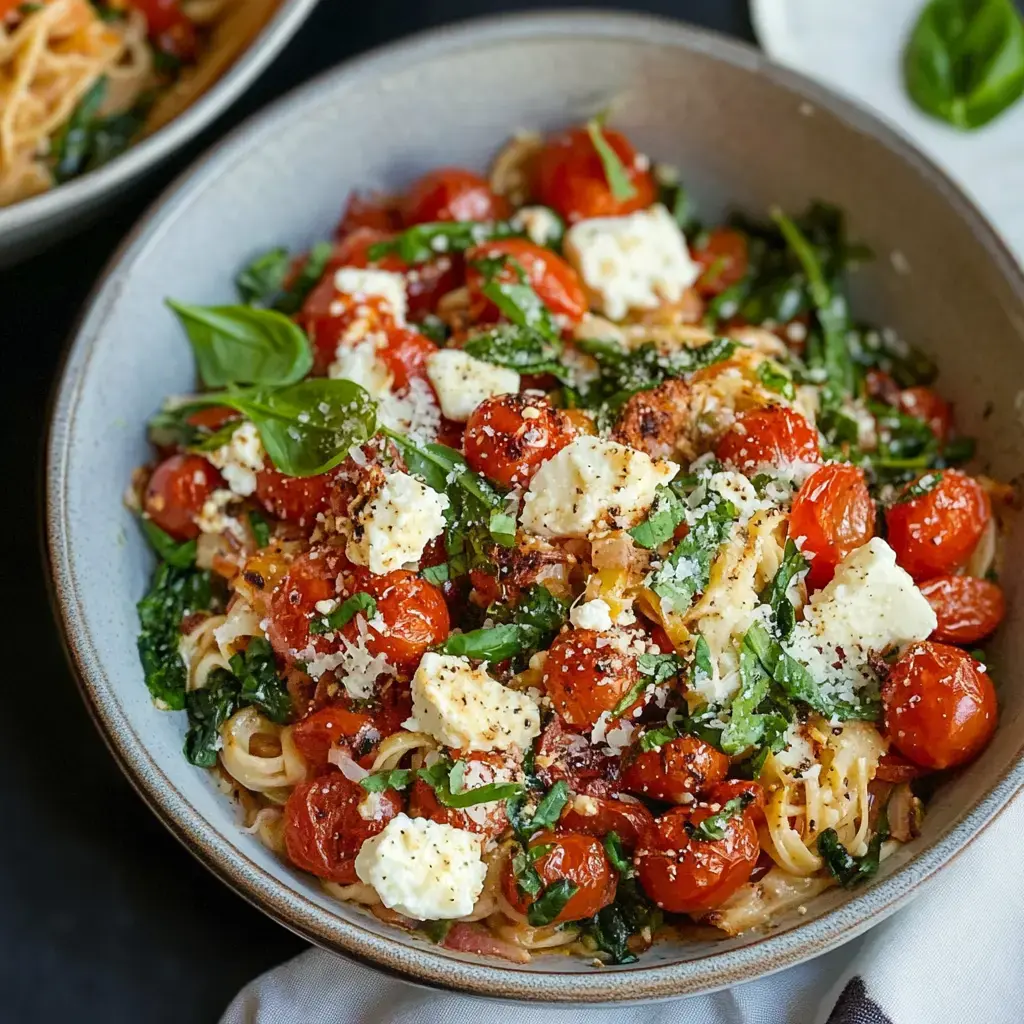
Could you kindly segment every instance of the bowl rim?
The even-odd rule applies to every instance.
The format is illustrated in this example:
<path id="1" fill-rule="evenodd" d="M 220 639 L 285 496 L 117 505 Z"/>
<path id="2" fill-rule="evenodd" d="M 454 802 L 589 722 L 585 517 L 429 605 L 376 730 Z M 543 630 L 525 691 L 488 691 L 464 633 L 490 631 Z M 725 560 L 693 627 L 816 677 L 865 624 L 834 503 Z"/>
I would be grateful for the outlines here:
<path id="1" fill-rule="evenodd" d="M 225 173 L 278 124 L 314 101 L 319 92 L 358 79 L 380 77 L 393 67 L 521 39 L 620 39 L 696 52 L 759 74 L 794 93 L 794 99 L 825 109 L 856 131 L 872 135 L 937 189 L 978 239 L 1024 311 L 1024 272 L 994 229 L 952 180 L 900 134 L 863 108 L 794 71 L 778 66 L 753 47 L 704 29 L 652 15 L 589 10 L 555 11 L 471 19 L 431 29 L 371 50 L 322 73 L 243 122 L 167 188 L 114 253 L 95 286 L 72 333 L 53 390 L 46 448 L 44 541 L 51 598 L 67 655 L 84 700 L 103 738 L 129 780 L 169 831 L 215 874 L 256 907 L 312 943 L 417 985 L 484 996 L 547 1002 L 626 1004 L 711 992 L 801 963 L 847 942 L 900 908 L 968 845 L 1024 785 L 1024 739 L 997 780 L 938 840 L 894 872 L 813 920 L 758 939 L 741 947 L 671 964 L 595 970 L 581 960 L 578 972 L 522 971 L 495 963 L 470 962 L 409 940 L 399 931 L 382 936 L 332 914 L 236 850 L 192 805 L 153 761 L 114 696 L 98 651 L 86 627 L 67 542 L 65 488 L 69 446 L 86 367 L 98 334 L 133 262 L 192 199 L 209 178 Z"/>
<path id="2" fill-rule="evenodd" d="M 126 186 L 149 168 L 155 166 L 198 134 L 233 104 L 278 55 L 299 29 L 320 0 L 281 0 L 274 14 L 223 75 L 194 102 L 165 125 L 98 169 L 0 209 L 0 239 L 9 233 L 29 230 L 33 225 L 50 223 L 78 208 L 85 208 L 120 186 Z"/>

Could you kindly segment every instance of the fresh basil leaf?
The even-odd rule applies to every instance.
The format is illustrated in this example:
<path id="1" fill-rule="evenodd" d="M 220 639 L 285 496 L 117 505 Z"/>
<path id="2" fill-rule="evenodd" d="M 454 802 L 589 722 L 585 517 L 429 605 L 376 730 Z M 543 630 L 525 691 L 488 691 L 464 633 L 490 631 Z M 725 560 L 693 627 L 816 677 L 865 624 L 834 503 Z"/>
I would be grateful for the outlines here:
<path id="1" fill-rule="evenodd" d="M 817 850 L 829 871 L 844 888 L 852 888 L 875 875 L 879 867 L 881 848 L 885 840 L 889 838 L 887 807 L 883 807 L 876 824 L 876 831 L 869 843 L 867 852 L 861 857 L 853 857 L 839 840 L 837 832 L 830 828 L 820 833 L 816 841 Z"/>
<path id="2" fill-rule="evenodd" d="M 495 510 L 490 515 L 488 526 L 491 537 L 503 547 L 510 548 L 514 546 L 516 534 L 516 520 L 514 516 Z"/>
<path id="3" fill-rule="evenodd" d="M 211 768 L 217 764 L 217 753 L 221 744 L 220 729 L 240 706 L 239 695 L 240 683 L 231 673 L 218 667 L 211 672 L 204 687 L 188 692 L 185 701 L 189 725 L 185 740 L 183 752 L 187 760 L 198 767 Z"/>
<path id="4" fill-rule="evenodd" d="M 401 768 L 370 773 L 359 781 L 359 785 L 368 792 L 382 792 L 389 789 L 400 790 L 406 789 L 411 783 L 413 774 L 411 770 Z"/>
<path id="5" fill-rule="evenodd" d="M 564 781 L 560 780 L 553 785 L 538 804 L 531 820 L 531 827 L 532 831 L 554 827 L 558 820 L 568 800 L 569 794 L 568 786 Z"/>
<path id="6" fill-rule="evenodd" d="M 176 314 L 186 331 L 195 355 L 200 377 L 205 385 L 212 388 L 243 384 L 266 385 L 290 385 L 302 380 L 312 367 L 313 359 L 310 344 L 304 333 L 295 323 L 279 312 L 246 306 L 201 307 L 186 305 L 168 298 L 167 304 Z"/>
<path id="7" fill-rule="evenodd" d="M 705 818 L 690 830 L 687 830 L 691 838 L 703 841 L 717 841 L 725 838 L 729 821 L 736 817 L 741 816 L 746 807 L 752 802 L 753 796 L 749 793 L 743 793 L 738 796 L 727 801 L 718 812 Z"/>
<path id="8" fill-rule="evenodd" d="M 417 929 L 427 938 L 436 945 L 441 945 L 445 940 L 452 927 L 455 922 L 450 920 L 421 921 Z"/>
<path id="9" fill-rule="evenodd" d="M 524 375 L 552 374 L 561 378 L 565 376 L 565 368 L 558 359 L 563 345 L 550 340 L 537 330 L 513 324 L 500 324 L 485 332 L 475 335 L 466 342 L 464 349 L 467 354 L 495 365 L 511 368 Z"/>
<path id="10" fill-rule="evenodd" d="M 506 624 L 487 628 L 483 628 L 464 633 L 453 633 L 437 649 L 445 654 L 465 657 L 496 663 L 506 660 L 530 648 L 536 635 L 532 627 L 515 624 Z"/>
<path id="11" fill-rule="evenodd" d="M 903 504 L 925 496 L 937 488 L 942 481 L 944 475 L 940 472 L 932 472 L 924 474 L 908 485 L 898 496 L 894 504 Z"/>
<path id="12" fill-rule="evenodd" d="M 617 153 L 604 135 L 603 126 L 598 119 L 594 119 L 587 123 L 587 131 L 593 145 L 601 161 L 605 177 L 613 198 L 620 202 L 636 198 L 637 191 L 631 180 L 627 171 Z"/>
<path id="13" fill-rule="evenodd" d="M 270 525 L 264 516 L 259 512 L 255 510 L 250 510 L 248 514 L 248 518 L 257 548 L 264 548 L 269 545 L 271 537 Z"/>
<path id="14" fill-rule="evenodd" d="M 572 880 L 564 877 L 557 879 L 548 885 L 544 889 L 530 905 L 527 911 L 527 919 L 531 927 L 541 927 L 551 924 L 563 910 L 569 901 L 579 890 L 579 886 Z"/>
<path id="15" fill-rule="evenodd" d="M 295 275 L 291 285 L 277 297 L 272 307 L 279 312 L 289 316 L 293 315 L 300 310 L 306 299 L 322 278 L 334 249 L 330 242 L 321 242 L 314 245 L 308 254 L 304 263 Z"/>
<path id="16" fill-rule="evenodd" d="M 795 390 L 791 374 L 773 359 L 768 358 L 759 364 L 756 372 L 759 380 L 769 390 L 777 393 L 791 402 L 795 397 Z"/>
<path id="17" fill-rule="evenodd" d="M 427 262 L 443 255 L 463 252 L 488 241 L 521 236 L 522 232 L 507 222 L 446 221 L 420 224 L 405 230 L 392 239 L 375 244 L 368 249 L 367 255 L 369 262 L 376 262 L 390 255 L 396 255 L 407 264 L 413 265 Z"/>
<path id="18" fill-rule="evenodd" d="M 359 613 L 363 613 L 367 619 L 372 618 L 377 612 L 377 602 L 370 594 L 361 591 L 350 596 L 327 615 L 310 621 L 309 626 L 309 634 L 323 634 L 333 632 L 344 627 Z"/>
<path id="19" fill-rule="evenodd" d="M 443 806 L 456 809 L 513 798 L 521 794 L 523 786 L 519 782 L 492 783 L 466 790 L 454 791 L 453 778 L 457 786 L 466 770 L 464 762 L 460 771 L 456 773 L 457 764 L 441 760 L 428 768 L 421 768 L 416 771 L 416 776 L 434 789 L 436 800 Z"/>
<path id="20" fill-rule="evenodd" d="M 290 265 L 290 255 L 286 248 L 278 247 L 260 255 L 254 259 L 236 275 L 235 284 L 240 300 L 247 305 L 269 304 L 280 293 Z"/>
<path id="21" fill-rule="evenodd" d="M 1024 93 L 1024 24 L 1012 0 L 932 0 L 922 10 L 907 41 L 903 55 L 904 82 L 911 99 L 923 112 L 965 131 L 984 126 L 1017 102 Z"/>
<path id="22" fill-rule="evenodd" d="M 480 287 L 481 294 L 492 302 L 513 325 L 536 332 L 553 345 L 560 346 L 560 331 L 555 323 L 551 312 L 534 290 L 522 265 L 516 259 L 506 256 L 497 256 L 475 260 L 472 265 L 484 276 L 484 281 Z"/>
<path id="23" fill-rule="evenodd" d="M 644 521 L 627 531 L 638 546 L 651 550 L 672 539 L 676 529 L 685 520 L 685 507 L 682 501 L 668 485 L 659 485 L 655 493 L 655 498 L 647 517 Z"/>
<path id="24" fill-rule="evenodd" d="M 760 594 L 760 601 L 769 604 L 772 610 L 775 624 L 781 639 L 789 639 L 795 624 L 795 610 L 787 595 L 792 579 L 809 568 L 809 563 L 797 548 L 792 539 L 787 539 L 784 549 L 783 558 L 770 585 Z"/>
<path id="25" fill-rule="evenodd" d="M 638 741 L 639 748 L 643 751 L 656 750 L 678 737 L 680 734 L 676 727 L 666 722 L 659 725 L 645 729 Z"/>
<path id="26" fill-rule="evenodd" d="M 728 724 L 721 734 L 720 744 L 723 752 L 732 756 L 752 748 L 760 742 L 764 734 L 764 719 L 756 710 L 769 692 L 770 678 L 753 650 L 744 642 L 741 646 L 739 657 L 740 688 L 731 703 Z"/>
<path id="27" fill-rule="evenodd" d="M 618 835 L 615 831 L 611 831 L 604 837 L 604 846 L 609 862 L 621 879 L 631 878 L 634 873 L 631 859 L 626 852 Z"/>
<path id="28" fill-rule="evenodd" d="M 195 539 L 183 542 L 178 542 L 155 524 L 151 519 L 141 517 L 140 521 L 147 539 L 160 559 L 173 567 L 182 569 L 191 567 L 195 564 L 197 545 Z"/>
<path id="29" fill-rule="evenodd" d="M 270 719 L 279 724 L 287 723 L 292 713 L 292 702 L 284 680 L 278 675 L 271 645 L 265 638 L 259 636 L 250 638 L 244 651 L 232 656 L 229 663 L 232 672 L 240 683 L 239 698 L 243 704 L 256 706 Z"/>
<path id="30" fill-rule="evenodd" d="M 210 573 L 206 571 L 176 567 L 163 563 L 156 570 L 149 591 L 137 606 L 140 623 L 138 649 L 146 684 L 155 700 L 171 710 L 182 710 L 185 706 L 187 672 L 179 651 L 181 623 L 187 614 L 209 609 L 212 601 Z"/>
<path id="31" fill-rule="evenodd" d="M 674 653 L 643 653 L 638 658 L 638 668 L 641 674 L 651 678 L 647 681 L 656 685 L 661 684 L 678 675 L 684 670 L 685 666 L 684 660 Z"/>
<path id="32" fill-rule="evenodd" d="M 427 567 L 421 570 L 420 574 L 423 579 L 436 586 L 440 586 L 450 580 L 451 576 L 451 569 L 447 562 L 433 566 Z"/>

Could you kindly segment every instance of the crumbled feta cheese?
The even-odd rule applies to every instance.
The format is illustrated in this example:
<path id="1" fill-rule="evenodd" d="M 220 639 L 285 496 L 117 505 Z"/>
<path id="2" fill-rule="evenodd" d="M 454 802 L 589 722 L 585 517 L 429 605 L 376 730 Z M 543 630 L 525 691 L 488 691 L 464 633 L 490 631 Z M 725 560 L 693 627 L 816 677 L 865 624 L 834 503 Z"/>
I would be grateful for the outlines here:
<path id="1" fill-rule="evenodd" d="M 403 326 L 406 321 L 407 300 L 406 295 L 406 281 L 402 274 L 380 270 L 349 267 L 342 267 L 336 271 L 334 281 L 336 290 L 341 293 L 358 299 L 374 296 L 383 299 L 398 324 Z"/>
<path id="2" fill-rule="evenodd" d="M 423 657 L 411 683 L 412 701 L 412 717 L 403 724 L 408 730 L 426 732 L 446 746 L 465 750 L 526 749 L 540 731 L 540 713 L 537 704 L 527 695 L 504 686 L 488 674 L 484 668 L 473 668 L 465 658 L 428 652 Z"/>
<path id="3" fill-rule="evenodd" d="M 352 524 L 352 532 L 346 547 L 347 557 L 355 564 L 368 567 L 373 574 L 384 574 L 419 560 L 427 544 L 445 529 L 445 513 L 450 499 L 408 474 L 399 472 L 388 475 L 381 489 L 363 508 Z"/>
<path id="4" fill-rule="evenodd" d="M 232 492 L 242 497 L 248 497 L 256 491 L 256 474 L 265 468 L 264 458 L 265 454 L 259 434 L 254 424 L 247 421 L 236 428 L 226 444 L 206 454 L 208 461 L 218 469 Z"/>
<path id="5" fill-rule="evenodd" d="M 858 689 L 875 679 L 867 660 L 870 655 L 927 638 L 936 627 L 936 615 L 907 572 L 896 564 L 895 553 L 883 539 L 874 538 L 844 558 L 830 583 L 812 596 L 804 611 L 804 621 L 797 624 L 788 645 L 789 654 L 807 666 L 826 694 L 840 700 L 854 701 Z"/>
<path id="6" fill-rule="evenodd" d="M 457 349 L 445 349 L 431 355 L 427 362 L 427 375 L 436 392 L 445 416 L 454 421 L 465 422 L 480 403 L 493 396 L 519 392 L 520 378 L 516 371 L 486 362 Z"/>
<path id="7" fill-rule="evenodd" d="M 196 524 L 202 533 L 215 534 L 230 533 L 243 542 L 246 538 L 245 527 L 234 517 L 226 514 L 225 509 L 238 500 L 237 495 L 227 489 L 216 489 L 209 496 L 204 503 L 196 520 Z"/>
<path id="8" fill-rule="evenodd" d="M 360 880 L 374 889 L 386 907 L 416 920 L 456 919 L 470 914 L 483 888 L 487 870 L 481 856 L 482 840 L 477 834 L 423 817 L 411 818 L 400 812 L 389 821 L 382 831 L 364 842 L 355 860 L 355 871 Z"/>
<path id="9" fill-rule="evenodd" d="M 584 537 L 601 524 L 623 529 L 636 525 L 651 505 L 657 487 L 670 481 L 678 470 L 678 465 L 666 460 L 653 461 L 647 454 L 610 440 L 586 435 L 577 438 L 541 466 L 525 495 L 521 523 L 528 532 L 547 537 Z"/>
<path id="10" fill-rule="evenodd" d="M 699 278 L 700 268 L 690 257 L 683 234 L 669 212 L 659 203 L 647 209 L 626 216 L 587 219 L 578 222 L 570 228 L 565 237 L 565 256 L 579 273 L 588 291 L 592 305 L 613 320 L 622 320 L 630 310 L 656 308 L 664 302 L 675 302 Z"/>
<path id="11" fill-rule="evenodd" d="M 328 376 L 332 379 L 341 379 L 348 380 L 361 386 L 375 399 L 380 399 L 390 394 L 390 390 L 393 378 L 386 364 L 379 357 L 378 352 L 387 338 L 383 335 L 371 335 L 354 343 L 343 339 L 338 345 L 334 359 L 328 369 Z"/>
<path id="12" fill-rule="evenodd" d="M 563 223 L 555 212 L 546 206 L 523 206 L 511 218 L 512 225 L 518 230 L 523 231 L 535 245 L 545 246 L 558 241 L 563 231 Z"/>
<path id="13" fill-rule="evenodd" d="M 612 629 L 611 609 L 607 602 L 599 598 L 577 605 L 570 610 L 570 622 L 576 628 L 603 632 Z"/>

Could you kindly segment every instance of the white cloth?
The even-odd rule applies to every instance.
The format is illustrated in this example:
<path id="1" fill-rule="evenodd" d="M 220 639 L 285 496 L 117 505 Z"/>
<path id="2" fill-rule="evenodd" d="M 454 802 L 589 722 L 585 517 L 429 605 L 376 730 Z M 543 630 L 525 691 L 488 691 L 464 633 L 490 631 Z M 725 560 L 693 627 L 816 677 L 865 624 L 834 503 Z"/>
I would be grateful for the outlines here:
<path id="1" fill-rule="evenodd" d="M 319 950 L 311 950 L 255 979 L 234 999 L 221 1024 L 554 1024 L 585 1019 L 588 1024 L 887 1024 L 1019 1024 L 1024 1018 L 1024 878 L 1020 866 L 1020 838 L 1024 833 L 1024 798 L 1017 798 L 971 845 L 935 878 L 922 896 L 865 935 L 820 958 L 766 978 L 711 995 L 625 1008 L 589 1009 L 498 1002 L 426 990 L 388 978 L 364 966 Z"/>

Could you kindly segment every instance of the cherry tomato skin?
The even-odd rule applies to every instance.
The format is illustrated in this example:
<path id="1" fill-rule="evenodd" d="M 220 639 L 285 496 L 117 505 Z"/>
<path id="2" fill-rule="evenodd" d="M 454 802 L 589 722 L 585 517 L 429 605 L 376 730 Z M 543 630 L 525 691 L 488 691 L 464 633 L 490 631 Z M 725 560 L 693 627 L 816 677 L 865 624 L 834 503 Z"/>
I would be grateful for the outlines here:
<path id="1" fill-rule="evenodd" d="M 902 411 L 926 422 L 938 440 L 944 443 L 948 438 L 952 424 L 952 406 L 929 387 L 916 386 L 902 390 L 899 399 L 899 406 Z"/>
<path id="2" fill-rule="evenodd" d="M 929 774 L 929 770 L 907 760 L 893 750 L 889 750 L 880 758 L 875 777 L 878 781 L 898 784 L 915 780 Z"/>
<path id="3" fill-rule="evenodd" d="M 403 220 L 406 226 L 441 221 L 491 221 L 505 218 L 509 211 L 507 200 L 493 193 L 487 181 L 476 173 L 465 169 L 450 167 L 430 171 L 413 184 L 402 201 Z"/>
<path id="4" fill-rule="evenodd" d="M 358 807 L 369 795 L 363 788 L 340 773 L 334 772 L 295 786 L 285 806 L 284 840 L 289 859 L 298 867 L 319 877 L 345 884 L 352 884 L 358 881 L 355 871 L 355 859 L 363 842 L 383 830 L 389 820 L 402 810 L 402 799 L 395 790 L 387 790 L 375 795 L 375 815 L 363 819 Z"/>
<path id="5" fill-rule="evenodd" d="M 547 141 L 535 162 L 535 185 L 539 202 L 551 207 L 570 223 L 593 217 L 620 216 L 647 208 L 656 200 L 657 188 L 652 174 L 623 134 L 604 127 L 603 135 L 620 160 L 635 193 L 629 199 L 617 199 L 609 186 L 602 161 L 586 128 L 574 128 Z"/>
<path id="6" fill-rule="evenodd" d="M 142 12 L 146 19 L 148 35 L 158 49 L 187 63 L 195 59 L 198 49 L 198 39 L 195 26 L 182 11 L 178 0 L 131 0 L 131 4 Z"/>
<path id="7" fill-rule="evenodd" d="M 739 282 L 746 276 L 748 265 L 748 251 L 747 238 L 742 232 L 727 228 L 720 228 L 710 231 L 704 244 L 693 252 L 693 257 L 702 267 L 703 272 L 694 287 L 702 298 L 713 298 Z"/>
<path id="8" fill-rule="evenodd" d="M 315 606 L 317 602 L 337 597 L 337 576 L 350 565 L 345 555 L 336 549 L 313 549 L 295 558 L 269 596 L 267 636 L 275 652 L 287 661 L 297 661 L 298 654 L 311 645 L 318 652 L 327 652 L 331 647 L 325 635 L 310 635 L 309 626 L 316 613 Z"/>
<path id="9" fill-rule="evenodd" d="M 407 390 L 413 380 L 427 381 L 426 364 L 429 356 L 438 351 L 438 346 L 427 337 L 414 330 L 395 326 L 387 331 L 387 342 L 379 353 L 379 358 L 387 367 L 393 379 L 392 386 L 396 392 L 401 393 Z"/>
<path id="10" fill-rule="evenodd" d="M 729 767 L 729 758 L 698 737 L 686 735 L 670 740 L 659 748 L 647 751 L 632 748 L 624 757 L 621 781 L 624 789 L 640 796 L 672 803 L 687 803 L 707 787 L 723 779 Z"/>
<path id="11" fill-rule="evenodd" d="M 764 820 L 765 810 L 765 797 L 764 788 L 756 781 L 732 779 L 725 779 L 714 784 L 703 795 L 703 801 L 711 805 L 724 806 L 728 801 L 738 797 L 745 796 L 750 797 L 744 812 L 757 824 Z"/>
<path id="12" fill-rule="evenodd" d="M 232 408 L 224 406 L 209 406 L 200 409 L 188 415 L 187 420 L 188 424 L 194 427 L 208 430 L 212 432 L 218 430 L 232 420 L 240 419 L 240 414 Z"/>
<path id="13" fill-rule="evenodd" d="M 975 644 L 994 632 L 1005 616 L 1005 599 L 1001 588 L 993 582 L 969 576 L 940 576 L 921 584 L 919 588 L 936 614 L 939 623 L 929 639 L 946 643 L 961 645 Z"/>
<path id="14" fill-rule="evenodd" d="M 466 255 L 467 266 L 466 282 L 470 293 L 470 312 L 475 321 L 492 321 L 498 319 L 499 311 L 480 291 L 485 283 L 484 274 L 472 264 L 477 261 L 490 258 L 505 258 L 516 261 L 525 273 L 528 282 L 544 304 L 554 314 L 562 316 L 573 322 L 580 320 L 587 311 L 588 303 L 579 275 L 569 263 L 550 250 L 523 239 L 507 239 L 485 243 L 468 251 Z M 514 283 L 517 279 L 514 268 L 509 267 L 500 276 L 503 282 Z"/>
<path id="15" fill-rule="evenodd" d="M 998 714 L 995 691 L 988 673 L 969 655 L 958 648 L 931 641 L 915 643 L 895 663 L 882 687 L 882 698 L 885 728 L 893 746 L 910 761 L 925 768 L 942 769 L 957 766 L 974 759 L 988 743 L 996 727 Z"/>
<path id="16" fill-rule="evenodd" d="M 485 399 L 470 415 L 464 435 L 464 453 L 470 467 L 503 487 L 526 487 L 542 464 L 571 442 L 575 434 L 567 419 L 543 397 L 508 394 Z"/>
<path id="17" fill-rule="evenodd" d="M 800 488 L 793 501 L 789 524 L 789 537 L 803 538 L 802 550 L 811 562 L 806 582 L 812 590 L 820 589 L 831 580 L 839 563 L 850 553 L 873 537 L 875 522 L 875 507 L 861 469 L 848 464 L 829 464 L 815 471 Z"/>
<path id="18" fill-rule="evenodd" d="M 793 461 L 821 462 L 817 432 L 799 412 L 785 407 L 772 407 L 742 412 L 717 445 L 716 454 L 719 460 L 730 463 L 746 474 L 765 464 L 780 465 Z"/>
<path id="19" fill-rule="evenodd" d="M 625 654 L 610 643 L 611 636 L 591 630 L 573 629 L 559 635 L 551 645 L 544 666 L 542 682 L 555 710 L 566 723 L 578 729 L 591 730 L 605 711 L 610 712 L 638 682 L 640 677 L 636 656 L 630 653 Z"/>
<path id="20" fill-rule="evenodd" d="M 567 803 L 560 817 L 559 824 L 561 828 L 594 836 L 603 837 L 614 831 L 628 851 L 634 849 L 653 824 L 653 815 L 643 804 L 612 798 L 578 796 Z"/>
<path id="21" fill-rule="evenodd" d="M 414 671 L 424 653 L 430 648 L 444 641 L 450 633 L 450 622 L 447 604 L 440 589 L 409 570 L 396 570 L 383 575 L 372 575 L 367 572 L 357 573 L 351 586 L 351 593 L 362 591 L 370 594 L 376 600 L 377 614 L 383 622 L 383 626 L 370 625 L 365 647 L 372 654 L 383 654 L 398 670 L 410 672 Z M 343 628 L 343 635 L 354 641 L 360 633 L 360 615 Z"/>
<path id="22" fill-rule="evenodd" d="M 748 880 L 758 860 L 760 849 L 757 832 L 751 816 L 747 813 L 727 819 L 724 839 L 707 840 L 691 837 L 687 828 L 696 826 L 714 813 L 707 804 L 691 808 L 675 807 L 658 819 L 635 855 L 634 861 L 643 890 L 661 909 L 676 913 L 699 914 L 719 906 Z"/>
<path id="23" fill-rule="evenodd" d="M 508 822 L 505 801 L 500 800 L 485 804 L 479 804 L 470 809 L 448 808 L 439 803 L 432 787 L 422 780 L 416 778 L 410 790 L 410 815 L 416 817 L 427 817 L 438 823 L 446 824 L 490 837 L 497 837 L 508 828 Z M 467 788 L 475 788 L 492 783 L 513 781 L 515 777 L 508 769 L 508 760 L 502 753 L 494 752 L 471 751 L 465 753 L 453 751 L 453 759 L 467 761 L 467 776 L 472 773 L 472 779 L 464 783 Z"/>
<path id="24" fill-rule="evenodd" d="M 204 459 L 195 455 L 175 454 L 166 459 L 157 466 L 148 481 L 143 500 L 145 515 L 159 528 L 178 541 L 186 541 L 197 537 L 200 531 L 196 521 L 204 504 L 214 490 L 227 487 L 217 469 Z"/>
<path id="25" fill-rule="evenodd" d="M 267 512 L 276 517 L 299 526 L 310 528 L 316 524 L 317 516 L 329 510 L 332 485 L 336 474 L 333 470 L 327 473 L 309 477 L 288 477 L 267 464 L 256 476 L 256 496 Z"/>
<path id="26" fill-rule="evenodd" d="M 336 233 L 340 239 L 363 227 L 382 232 L 398 231 L 401 227 L 401 217 L 397 202 L 394 198 L 381 194 L 361 195 L 353 192 L 349 198 Z"/>
<path id="27" fill-rule="evenodd" d="M 567 902 L 552 924 L 585 919 L 591 917 L 614 900 L 616 876 L 609 863 L 601 842 L 593 836 L 575 832 L 543 831 L 531 838 L 529 848 L 550 845 L 554 848 L 537 859 L 534 866 L 545 887 L 562 878 L 566 878 L 576 883 L 578 890 Z M 510 857 L 502 881 L 505 897 L 512 906 L 524 915 L 535 897 L 525 895 L 518 889 Z"/>
<path id="28" fill-rule="evenodd" d="M 311 765 L 321 768 L 328 763 L 327 758 L 332 746 L 341 742 L 357 749 L 360 739 L 371 733 L 375 735 L 373 719 L 369 715 L 349 710 L 338 702 L 313 712 L 294 725 L 291 735 L 295 746 Z"/>
<path id="29" fill-rule="evenodd" d="M 366 337 L 383 335 L 397 326 L 393 313 L 384 301 L 375 295 L 357 300 L 336 291 L 333 275 L 329 275 L 310 293 L 299 316 L 300 324 L 306 332 L 312 347 L 314 359 L 313 373 L 325 375 L 337 355 L 337 350 L 342 343 L 354 346 Z"/>
<path id="30" fill-rule="evenodd" d="M 966 564 L 978 543 L 991 516 L 991 506 L 988 496 L 976 480 L 957 470 L 943 470 L 939 484 L 920 497 L 900 501 L 886 510 L 888 541 L 895 551 L 898 563 L 918 582 L 934 577 L 951 574 Z"/>

